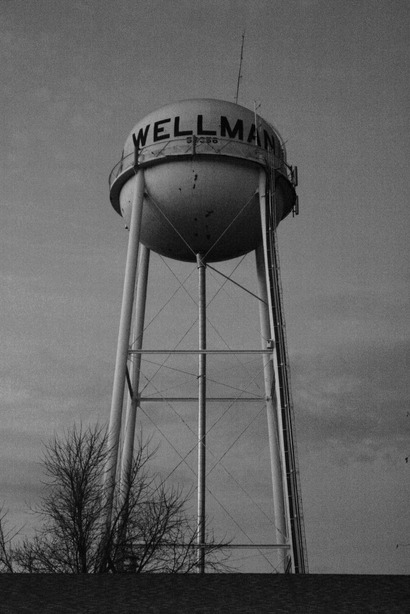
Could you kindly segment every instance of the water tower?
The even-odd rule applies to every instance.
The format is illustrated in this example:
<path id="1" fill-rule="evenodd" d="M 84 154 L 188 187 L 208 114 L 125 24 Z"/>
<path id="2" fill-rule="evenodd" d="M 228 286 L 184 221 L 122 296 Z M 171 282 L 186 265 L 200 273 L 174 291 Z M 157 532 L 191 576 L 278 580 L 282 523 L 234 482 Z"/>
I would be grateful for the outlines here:
<path id="1" fill-rule="evenodd" d="M 275 529 L 269 546 L 279 553 L 279 571 L 297 573 L 306 572 L 306 556 L 297 462 L 293 433 L 293 419 L 281 301 L 275 230 L 280 221 L 290 214 L 298 212 L 296 169 L 288 165 L 284 144 L 278 132 L 255 112 L 234 103 L 211 99 L 193 99 L 168 105 L 148 115 L 134 127 L 126 141 L 120 160 L 111 172 L 109 180 L 111 205 L 124 218 L 129 236 L 109 430 L 110 459 L 107 466 L 108 484 L 114 484 L 119 458 L 119 442 L 123 430 L 122 471 L 126 472 L 132 457 L 137 407 L 144 401 L 139 392 L 141 356 L 157 353 L 171 355 L 186 354 L 197 361 L 197 473 L 198 571 L 205 571 L 207 406 L 216 400 L 207 393 L 207 362 L 212 354 L 258 354 L 263 365 L 264 392 L 261 398 L 266 406 Z M 146 348 L 142 345 L 150 250 L 167 258 L 194 263 L 198 272 L 198 342 L 196 347 L 177 350 L 167 347 Z M 216 350 L 207 344 L 206 271 L 211 264 L 232 259 L 255 251 L 261 338 L 252 349 Z M 128 399 L 127 421 L 123 420 L 123 407 L 125 395 Z M 130 334 L 133 327 L 133 344 L 130 350 Z"/>

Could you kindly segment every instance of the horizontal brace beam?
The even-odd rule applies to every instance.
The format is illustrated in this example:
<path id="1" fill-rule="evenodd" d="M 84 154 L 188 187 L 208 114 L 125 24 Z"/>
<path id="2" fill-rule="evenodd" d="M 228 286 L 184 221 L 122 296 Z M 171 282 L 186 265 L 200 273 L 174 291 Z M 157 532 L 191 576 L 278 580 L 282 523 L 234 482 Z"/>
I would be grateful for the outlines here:
<path id="1" fill-rule="evenodd" d="M 290 544 L 228 544 L 220 547 L 223 549 L 228 548 L 231 549 L 290 549 Z"/>
<path id="2" fill-rule="evenodd" d="M 143 402 L 197 402 L 199 397 L 140 397 L 138 401 Z M 207 397 L 206 400 L 212 402 L 261 402 L 266 400 L 265 397 Z"/>
<path id="3" fill-rule="evenodd" d="M 262 349 L 240 350 L 213 350 L 207 349 L 199 350 L 201 349 L 187 350 L 173 350 L 141 349 L 129 349 L 127 353 L 132 354 L 186 354 L 190 355 L 207 354 L 251 354 L 273 354 L 272 349 L 268 349 L 264 350 Z"/>
<path id="4" fill-rule="evenodd" d="M 158 542 L 158 547 L 169 547 L 192 548 L 196 549 L 198 548 L 205 548 L 225 550 L 226 549 L 280 549 L 285 550 L 290 549 L 290 544 L 235 544 L 213 543 L 209 544 L 203 543 L 199 544 L 193 543 L 169 542 Z M 144 542 L 138 542 L 134 545 L 144 547 L 148 544 Z"/>

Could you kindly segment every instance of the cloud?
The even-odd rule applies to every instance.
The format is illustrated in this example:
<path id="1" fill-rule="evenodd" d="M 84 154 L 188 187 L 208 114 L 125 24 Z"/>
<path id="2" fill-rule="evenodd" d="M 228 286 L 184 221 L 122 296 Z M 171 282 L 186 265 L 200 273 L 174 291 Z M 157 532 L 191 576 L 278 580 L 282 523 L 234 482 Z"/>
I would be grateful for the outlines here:
<path id="1" fill-rule="evenodd" d="M 410 418 L 406 417 L 410 406 L 407 359 L 410 354 L 410 342 L 400 342 L 390 346 L 381 343 L 365 346 L 361 344 L 340 345 L 320 354 L 294 357 L 292 374 L 293 390 L 297 412 L 299 440 L 308 445 L 325 446 L 331 444 L 354 450 L 355 457 L 368 461 L 375 458 L 377 454 L 386 453 L 396 457 L 409 451 Z"/>

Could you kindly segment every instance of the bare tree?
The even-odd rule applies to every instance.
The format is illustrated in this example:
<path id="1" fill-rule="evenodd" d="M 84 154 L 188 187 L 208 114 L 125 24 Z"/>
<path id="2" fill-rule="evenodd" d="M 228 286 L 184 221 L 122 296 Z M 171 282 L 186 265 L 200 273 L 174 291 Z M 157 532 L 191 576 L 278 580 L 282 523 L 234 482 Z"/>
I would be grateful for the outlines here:
<path id="1" fill-rule="evenodd" d="M 13 540 L 17 535 L 17 531 L 10 531 L 6 529 L 6 524 L 7 512 L 0 506 L 0 573 L 9 573 L 13 572 L 13 550 L 12 546 Z"/>
<path id="2" fill-rule="evenodd" d="M 149 475 L 148 464 L 154 454 L 149 447 L 149 443 L 140 441 L 127 482 L 117 489 L 110 525 L 106 525 L 105 500 L 102 483 L 107 451 L 107 437 L 104 429 L 74 427 L 62 438 L 56 437 L 46 446 L 43 462 L 46 475 L 45 492 L 39 504 L 34 510 L 40 516 L 41 524 L 33 538 L 26 538 L 14 547 L 11 537 L 5 532 L 4 515 L 0 517 L 0 571 L 16 571 L 34 573 L 93 573 L 144 572 L 185 573 L 197 570 L 196 524 L 186 513 L 188 498 L 179 487 L 168 486 L 156 476 Z M 208 536 L 206 548 L 208 569 L 221 570 L 226 568 L 226 558 L 223 553 L 223 544 L 217 544 Z"/>

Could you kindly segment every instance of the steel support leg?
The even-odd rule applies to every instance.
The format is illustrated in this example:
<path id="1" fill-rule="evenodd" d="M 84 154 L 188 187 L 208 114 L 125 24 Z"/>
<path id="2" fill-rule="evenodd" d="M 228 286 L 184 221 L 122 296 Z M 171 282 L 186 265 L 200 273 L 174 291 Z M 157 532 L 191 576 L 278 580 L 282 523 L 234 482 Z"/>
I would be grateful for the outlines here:
<path id="1" fill-rule="evenodd" d="M 120 437 L 122 418 L 123 399 L 124 393 L 133 305 L 137 263 L 138 257 L 144 190 L 144 178 L 143 169 L 138 169 L 135 180 L 135 188 L 132 206 L 123 293 L 115 367 L 112 400 L 107 440 L 107 460 L 105 469 L 104 482 L 106 501 L 106 516 L 107 526 L 111 522 Z"/>
<path id="2" fill-rule="evenodd" d="M 275 377 L 277 359 L 275 341 L 275 334 L 272 298 L 269 288 L 268 261 L 268 246 L 266 238 L 267 229 L 266 210 L 266 172 L 261 171 L 259 188 L 261 223 L 263 239 L 262 245 L 256 249 L 256 264 L 260 298 L 260 318 L 262 346 L 265 350 L 268 339 L 273 341 L 272 355 L 263 357 L 268 430 L 271 465 L 271 469 L 273 493 L 273 504 L 276 532 L 276 543 L 285 544 L 287 540 L 287 526 L 286 515 L 284 466 L 282 456 L 282 423 L 280 413 L 280 397 L 277 388 L 277 377 Z M 281 572 L 285 571 L 285 551 L 279 550 Z"/>
<path id="3" fill-rule="evenodd" d="M 137 410 L 139 402 L 140 369 L 142 356 L 140 352 L 133 355 L 132 369 L 130 373 L 131 389 L 128 399 L 126 420 L 125 422 L 121 472 L 121 485 L 126 487 L 129 481 L 131 475 L 134 447 L 136 420 Z M 142 349 L 144 325 L 148 278 L 150 251 L 147 247 L 141 244 L 138 271 L 138 278 L 136 288 L 135 306 L 132 348 L 136 350 Z"/>

